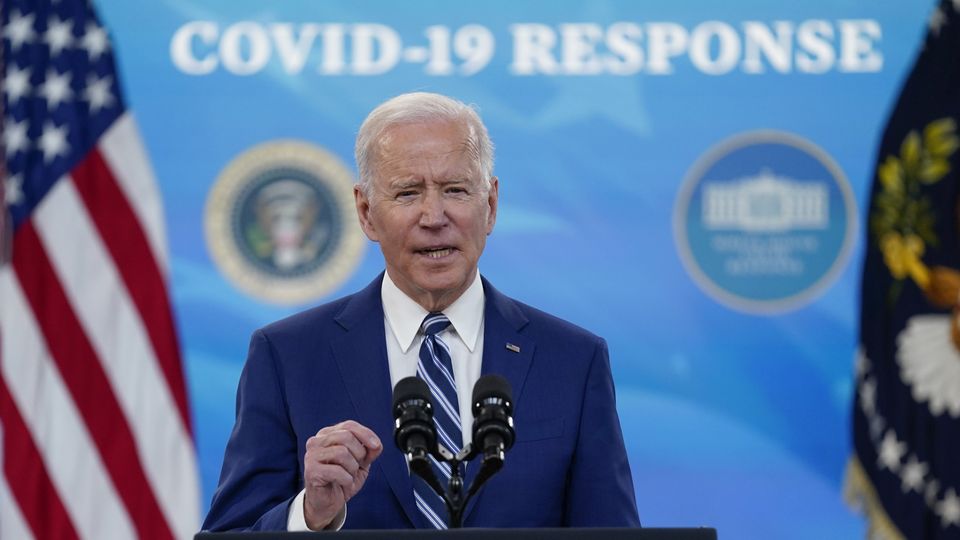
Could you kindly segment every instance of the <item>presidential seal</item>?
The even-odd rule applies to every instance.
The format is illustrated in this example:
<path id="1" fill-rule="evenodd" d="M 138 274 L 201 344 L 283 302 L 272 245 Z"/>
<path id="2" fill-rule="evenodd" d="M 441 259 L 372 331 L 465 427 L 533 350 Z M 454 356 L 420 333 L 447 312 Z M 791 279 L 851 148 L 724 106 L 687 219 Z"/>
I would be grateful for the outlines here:
<path id="1" fill-rule="evenodd" d="M 365 242 L 355 215 L 352 191 L 353 175 L 341 161 L 325 150 L 309 143 L 297 141 L 276 141 L 259 145 L 236 157 L 219 175 L 208 197 L 205 216 L 205 229 L 208 248 L 216 265 L 233 284 L 252 297 L 280 304 L 299 304 L 321 297 L 342 284 L 354 271 L 361 258 Z"/>
<path id="2" fill-rule="evenodd" d="M 758 131 L 735 136 L 710 149 L 695 163 L 683 184 L 674 209 L 674 231 L 676 244 L 685 268 L 697 284 L 710 296 L 729 307 L 750 313 L 767 314 L 780 313 L 799 308 L 817 296 L 833 282 L 845 266 L 856 237 L 857 211 L 852 191 L 843 172 L 828 154 L 811 142 L 792 134 L 774 131 Z"/>

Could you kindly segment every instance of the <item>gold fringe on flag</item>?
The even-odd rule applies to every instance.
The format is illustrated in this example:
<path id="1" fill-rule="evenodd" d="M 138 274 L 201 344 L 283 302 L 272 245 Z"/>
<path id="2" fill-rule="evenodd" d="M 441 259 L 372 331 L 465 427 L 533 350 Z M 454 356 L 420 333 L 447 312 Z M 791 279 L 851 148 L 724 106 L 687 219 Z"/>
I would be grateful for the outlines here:
<path id="1" fill-rule="evenodd" d="M 905 537 L 891 521 L 877 495 L 874 487 L 870 479 L 865 472 L 857 457 L 851 457 L 847 466 L 844 484 L 844 499 L 850 507 L 866 516 L 868 521 L 868 528 L 866 537 L 870 540 L 906 540 Z"/>

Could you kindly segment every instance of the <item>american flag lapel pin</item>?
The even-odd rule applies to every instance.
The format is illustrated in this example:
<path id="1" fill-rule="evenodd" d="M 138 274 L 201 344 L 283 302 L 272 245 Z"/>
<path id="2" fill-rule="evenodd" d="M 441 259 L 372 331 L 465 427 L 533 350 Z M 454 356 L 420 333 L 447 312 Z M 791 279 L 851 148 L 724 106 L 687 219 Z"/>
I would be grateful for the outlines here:
<path id="1" fill-rule="evenodd" d="M 519 346 L 509 342 L 507 343 L 506 344 L 506 348 L 511 351 L 517 353 L 519 353 L 521 349 L 520 348 Z"/>

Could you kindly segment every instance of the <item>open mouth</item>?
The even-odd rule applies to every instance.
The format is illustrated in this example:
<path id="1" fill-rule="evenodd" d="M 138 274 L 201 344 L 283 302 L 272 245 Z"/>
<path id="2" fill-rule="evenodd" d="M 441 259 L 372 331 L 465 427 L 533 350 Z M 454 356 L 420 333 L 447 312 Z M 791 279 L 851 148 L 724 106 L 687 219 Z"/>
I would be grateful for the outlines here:
<path id="1" fill-rule="evenodd" d="M 418 253 L 425 255 L 432 259 L 439 259 L 444 257 L 453 253 L 454 249 L 449 247 L 438 247 L 436 248 L 430 248 L 419 250 L 418 249 Z"/>

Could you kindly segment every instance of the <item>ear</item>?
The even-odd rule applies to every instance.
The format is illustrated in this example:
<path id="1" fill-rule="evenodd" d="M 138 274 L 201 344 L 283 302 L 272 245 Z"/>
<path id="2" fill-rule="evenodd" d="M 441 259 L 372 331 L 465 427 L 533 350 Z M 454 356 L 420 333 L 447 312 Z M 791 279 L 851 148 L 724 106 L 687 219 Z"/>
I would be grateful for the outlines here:
<path id="1" fill-rule="evenodd" d="M 355 205 L 358 217 L 361 227 L 366 235 L 371 241 L 378 242 L 379 238 L 375 227 L 371 217 L 371 205 L 369 200 L 359 184 L 353 187 L 355 201 Z"/>
<path id="2" fill-rule="evenodd" d="M 498 189 L 499 185 L 497 176 L 493 176 L 490 180 L 490 184 L 487 203 L 488 203 L 487 236 L 492 233 L 497 218 L 498 202 Z"/>

